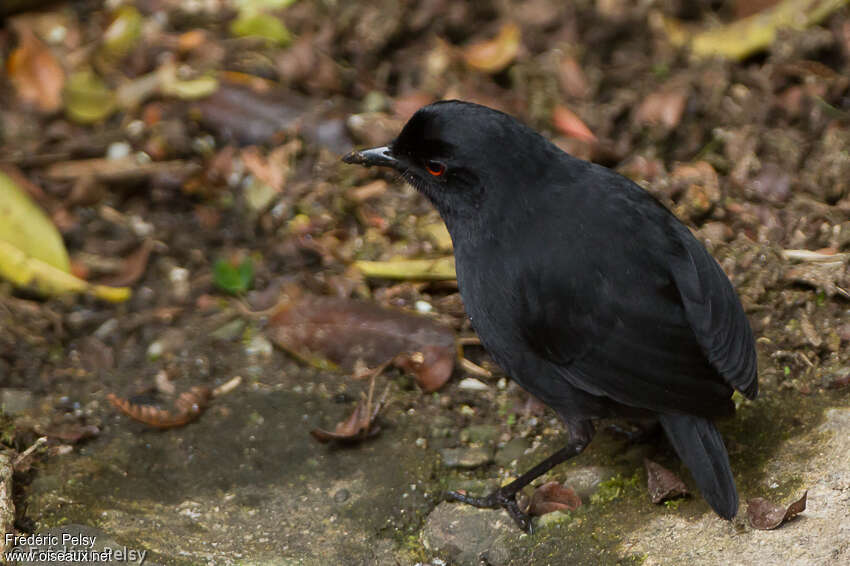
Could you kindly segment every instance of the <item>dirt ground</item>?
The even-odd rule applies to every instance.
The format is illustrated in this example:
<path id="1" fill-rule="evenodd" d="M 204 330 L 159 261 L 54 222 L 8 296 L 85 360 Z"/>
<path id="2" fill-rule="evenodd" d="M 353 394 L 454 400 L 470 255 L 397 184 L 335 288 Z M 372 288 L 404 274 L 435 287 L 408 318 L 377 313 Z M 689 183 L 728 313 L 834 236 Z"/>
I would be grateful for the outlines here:
<path id="1" fill-rule="evenodd" d="M 850 481 L 848 401 L 850 393 L 850 9 L 846 2 L 550 0 L 321 2 L 304 0 L 96 1 L 35 2 L 42 10 L 8 14 L 0 28 L 0 172 L 42 209 L 61 235 L 73 275 L 93 283 L 130 288 L 129 299 L 111 303 L 89 293 L 48 295 L 0 280 L 0 448 L 14 463 L 12 525 L 15 534 L 86 532 L 105 547 L 145 550 L 146 565 L 385 564 L 836 564 L 850 560 Z M 419 106 L 444 98 L 472 100 L 515 114 L 573 154 L 616 169 L 651 191 L 695 231 L 734 282 L 757 337 L 761 395 L 754 403 L 740 398 L 737 417 L 721 423 L 743 505 L 731 524 L 716 517 L 698 495 L 654 505 L 648 499 L 644 458 L 690 478 L 663 441 L 633 444 L 605 427 L 582 456 L 544 476 L 574 489 L 581 507 L 540 516 L 532 536 L 519 532 L 504 513 L 441 502 L 446 488 L 484 492 L 546 457 L 564 440 L 558 419 L 512 384 L 476 344 L 452 276 L 451 244 L 435 210 L 395 174 L 343 165 L 339 156 L 353 148 L 387 143 Z M 800 11 L 798 30 L 779 29 L 772 41 L 750 46 L 743 31 L 713 44 L 744 50 L 699 57 L 697 37 L 710 45 L 710 31 L 786 5 Z M 747 519 L 747 501 L 759 497 L 786 506 L 808 490 L 807 511 L 775 530 L 755 530 Z M 365 398 L 361 421 L 336 429 Z M 317 428 L 345 437 L 323 444 L 310 434 Z M 366 371 L 403 354 L 370 381 Z"/>

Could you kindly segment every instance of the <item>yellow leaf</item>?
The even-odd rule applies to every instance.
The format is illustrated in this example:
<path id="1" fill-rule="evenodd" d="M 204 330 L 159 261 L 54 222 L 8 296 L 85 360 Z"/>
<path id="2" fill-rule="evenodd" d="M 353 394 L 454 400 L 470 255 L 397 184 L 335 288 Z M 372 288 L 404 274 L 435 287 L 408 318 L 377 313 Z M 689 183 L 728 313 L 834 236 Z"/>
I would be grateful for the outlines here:
<path id="1" fill-rule="evenodd" d="M 46 295 L 55 295 L 78 292 L 86 292 L 108 301 L 119 302 L 128 299 L 131 291 L 125 287 L 109 287 L 91 284 L 70 274 L 69 259 L 61 237 L 53 224 L 41 210 L 7 175 L 0 173 L 0 278 L 4 278 L 19 287 L 32 289 Z"/>
<path id="2" fill-rule="evenodd" d="M 497 36 L 493 39 L 470 45 L 464 49 L 464 58 L 468 66 L 474 69 L 488 73 L 496 73 L 507 67 L 516 57 L 519 51 L 520 43 L 520 30 L 514 23 L 507 23 L 502 26 Z"/>
<path id="3" fill-rule="evenodd" d="M 69 271 L 69 259 L 62 239 L 54 224 L 42 211 L 9 177 L 0 171 L 0 241 L 4 241 L 22 250 L 29 256 L 63 271 Z"/>
<path id="4" fill-rule="evenodd" d="M 403 280 L 452 280 L 456 279 L 454 256 L 445 256 L 440 258 L 430 259 L 405 259 L 386 261 L 355 261 L 353 265 L 367 277 Z"/>
<path id="5" fill-rule="evenodd" d="M 70 119 L 78 123 L 87 124 L 98 122 L 106 118 L 113 113 L 116 107 L 116 100 L 115 95 L 107 86 L 100 77 L 90 70 L 83 70 L 73 73 L 69 78 L 64 93 L 67 114 Z"/>
<path id="6" fill-rule="evenodd" d="M 736 20 L 728 24 L 693 33 L 689 32 L 677 19 L 661 17 L 661 24 L 671 42 L 675 45 L 687 44 L 695 57 L 719 56 L 739 60 L 768 47 L 775 40 L 779 29 L 788 29 L 801 30 L 818 23 L 831 13 L 849 2 L 847 0 L 784 0 L 750 16 Z"/>

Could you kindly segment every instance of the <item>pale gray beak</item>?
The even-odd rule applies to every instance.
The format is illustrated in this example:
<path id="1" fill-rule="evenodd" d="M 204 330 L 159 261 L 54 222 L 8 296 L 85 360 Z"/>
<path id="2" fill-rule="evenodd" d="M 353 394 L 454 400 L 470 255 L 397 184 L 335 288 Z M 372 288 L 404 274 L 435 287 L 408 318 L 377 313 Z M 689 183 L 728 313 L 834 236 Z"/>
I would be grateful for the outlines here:
<path id="1" fill-rule="evenodd" d="M 342 159 L 345 163 L 354 164 L 358 164 L 366 166 L 386 166 L 398 169 L 400 165 L 399 160 L 393 156 L 388 146 L 384 146 L 358 151 L 354 151 L 344 156 Z"/>

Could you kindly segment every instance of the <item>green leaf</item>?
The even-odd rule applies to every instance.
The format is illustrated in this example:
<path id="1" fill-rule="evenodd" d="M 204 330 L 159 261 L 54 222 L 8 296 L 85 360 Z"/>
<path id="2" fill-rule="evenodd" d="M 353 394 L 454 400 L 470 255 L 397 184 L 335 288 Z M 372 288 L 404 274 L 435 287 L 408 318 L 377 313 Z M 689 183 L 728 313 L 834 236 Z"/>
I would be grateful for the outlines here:
<path id="1" fill-rule="evenodd" d="M 280 46 L 285 47 L 293 40 L 291 34 L 284 24 L 277 17 L 259 12 L 243 12 L 230 24 L 230 30 L 233 35 L 244 37 L 248 36 L 253 37 L 260 37 Z"/>
<path id="2" fill-rule="evenodd" d="M 137 43 L 141 36 L 143 24 L 143 18 L 140 12 L 133 6 L 123 6 L 117 10 L 112 21 L 103 34 L 102 52 L 109 58 L 117 60 L 125 56 Z"/>
<path id="3" fill-rule="evenodd" d="M 224 259 L 219 259 L 214 265 L 214 282 L 217 287 L 229 293 L 236 294 L 244 292 L 248 290 L 253 282 L 254 272 L 253 261 L 247 256 L 239 265 L 235 265 L 229 261 Z"/>
<path id="4" fill-rule="evenodd" d="M 31 289 L 47 295 L 87 292 L 109 301 L 120 302 L 130 297 L 130 290 L 125 287 L 108 287 L 90 284 L 70 274 L 68 255 L 61 236 L 50 219 L 9 176 L 0 172 L 0 279 L 8 280 L 18 287 Z"/>
<path id="5" fill-rule="evenodd" d="M 112 114 L 116 107 L 115 95 L 97 75 L 90 70 L 82 70 L 74 73 L 69 77 L 64 91 L 64 95 L 67 115 L 74 122 L 88 124 L 100 121 Z"/>

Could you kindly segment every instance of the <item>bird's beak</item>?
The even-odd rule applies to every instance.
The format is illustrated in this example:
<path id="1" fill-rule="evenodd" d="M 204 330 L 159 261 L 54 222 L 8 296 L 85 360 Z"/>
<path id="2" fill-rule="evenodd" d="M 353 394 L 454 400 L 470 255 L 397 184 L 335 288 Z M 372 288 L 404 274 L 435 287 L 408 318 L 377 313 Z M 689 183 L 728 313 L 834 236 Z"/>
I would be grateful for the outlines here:
<path id="1" fill-rule="evenodd" d="M 364 150 L 351 152 L 343 157 L 342 161 L 349 164 L 358 164 L 366 166 L 386 166 L 398 169 L 400 164 L 399 160 L 393 156 L 388 146 L 383 146 Z"/>

